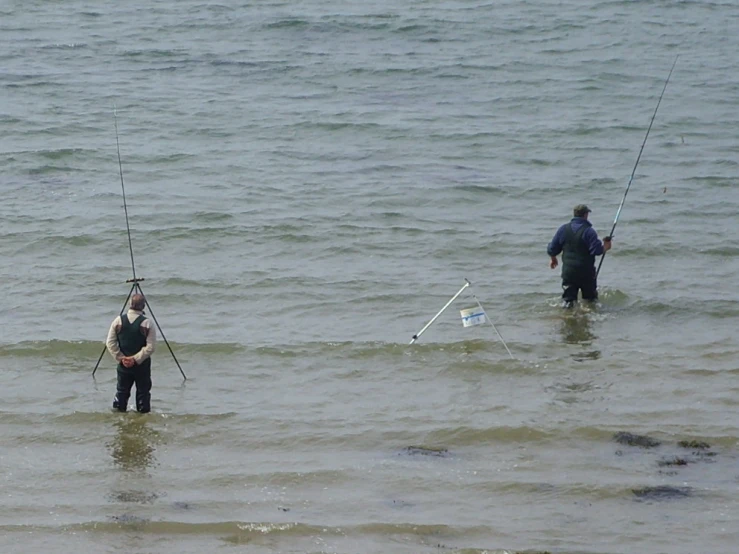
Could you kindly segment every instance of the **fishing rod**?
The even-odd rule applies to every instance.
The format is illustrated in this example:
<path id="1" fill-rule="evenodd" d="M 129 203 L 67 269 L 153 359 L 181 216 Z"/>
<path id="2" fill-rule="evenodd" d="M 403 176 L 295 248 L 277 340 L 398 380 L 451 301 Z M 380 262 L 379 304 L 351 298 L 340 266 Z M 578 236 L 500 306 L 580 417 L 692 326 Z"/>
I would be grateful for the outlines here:
<path id="1" fill-rule="evenodd" d="M 672 74 L 679 57 L 677 54 L 665 82 L 647 130 L 638 155 L 624 194 L 617 211 L 610 234 L 606 238 L 609 240 L 613 238 L 618 221 L 628 193 L 635 175 L 636 170 L 640 160 L 659 107 Z M 596 272 L 596 278 L 597 278 L 606 255 L 605 250 L 600 260 Z"/>
<path id="2" fill-rule="evenodd" d="M 140 285 L 144 278 L 137 278 L 136 274 L 130 226 L 127 205 L 120 150 L 119 134 L 117 120 L 117 112 L 115 106 L 113 108 L 119 170 L 126 223 L 127 233 L 133 278 L 125 281 L 128 283 L 133 283 L 120 313 L 122 314 L 125 310 L 129 300 L 136 291 L 141 294 L 144 298 L 145 305 L 171 354 L 185 382 L 187 378 L 173 350 L 152 310 L 147 298 Z M 94 377 L 97 369 L 106 351 L 106 347 L 104 347 L 93 370 L 92 375 Z"/>
<path id="3" fill-rule="evenodd" d="M 129 248 L 131 260 L 133 277 L 134 282 L 136 282 L 136 275 L 134 258 L 132 246 L 131 232 L 130 227 L 127 206 L 124 183 L 120 150 L 119 136 L 117 120 L 117 112 L 114 105 L 114 120 L 116 137 L 118 164 L 119 162 L 119 170 L 122 192 L 123 201 L 126 223 Z"/>

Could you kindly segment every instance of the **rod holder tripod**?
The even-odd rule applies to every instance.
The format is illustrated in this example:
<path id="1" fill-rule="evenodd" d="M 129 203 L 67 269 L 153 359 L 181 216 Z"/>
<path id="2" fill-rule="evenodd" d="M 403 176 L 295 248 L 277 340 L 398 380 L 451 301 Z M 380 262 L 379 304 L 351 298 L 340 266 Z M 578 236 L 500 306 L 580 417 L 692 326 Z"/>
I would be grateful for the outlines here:
<path id="1" fill-rule="evenodd" d="M 187 380 L 187 378 L 169 343 L 166 338 L 162 329 L 151 308 L 151 307 L 139 283 L 145 280 L 144 278 L 135 278 L 126 280 L 126 283 L 132 283 L 131 289 L 130 289 L 119 315 L 122 315 L 125 311 L 131 297 L 136 291 L 145 297 L 145 305 L 157 327 L 161 336 L 168 348 L 179 370 L 183 377 L 183 380 Z M 96 371 L 104 356 L 108 346 L 104 346 L 92 373 L 93 378 L 94 378 Z"/>
<path id="2" fill-rule="evenodd" d="M 187 378 L 162 330 L 140 285 L 144 278 L 137 278 L 135 263 L 133 252 L 131 234 L 125 190 L 120 149 L 120 144 L 118 132 L 117 115 L 115 107 L 113 111 L 114 117 L 117 154 L 122 194 L 123 204 L 126 222 L 126 226 L 133 278 L 126 280 L 126 283 L 133 283 L 119 315 L 123 314 L 134 291 L 138 291 L 145 298 L 145 306 L 148 310 L 172 356 L 185 382 Z M 107 345 L 104 347 L 92 373 L 93 378 L 98 367 L 107 349 Z"/>

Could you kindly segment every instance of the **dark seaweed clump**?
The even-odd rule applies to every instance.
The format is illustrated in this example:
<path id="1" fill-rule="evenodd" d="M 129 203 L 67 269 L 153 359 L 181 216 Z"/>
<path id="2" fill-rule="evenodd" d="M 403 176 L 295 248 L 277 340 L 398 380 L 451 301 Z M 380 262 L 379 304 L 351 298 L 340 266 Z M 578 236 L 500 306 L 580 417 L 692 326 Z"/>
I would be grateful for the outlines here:
<path id="1" fill-rule="evenodd" d="M 683 466 L 689 465 L 688 462 L 685 458 L 681 458 L 676 456 L 676 457 L 668 459 L 658 460 L 658 466 L 662 467 Z"/>
<path id="2" fill-rule="evenodd" d="M 694 440 L 682 440 L 678 442 L 678 446 L 688 449 L 699 450 L 706 450 L 710 448 L 710 446 L 707 442 Z"/>
<path id="3" fill-rule="evenodd" d="M 516 551 L 512 554 L 553 554 L 549 551 L 538 551 L 529 550 L 525 551 Z M 436 543 L 436 548 L 441 549 L 452 549 L 452 547 L 439 543 L 437 545 Z M 483 551 L 487 553 L 487 550 Z"/>
<path id="4" fill-rule="evenodd" d="M 107 518 L 111 521 L 123 524 L 144 524 L 149 522 L 149 520 L 135 515 L 125 513 L 118 516 L 114 515 Z"/>
<path id="5" fill-rule="evenodd" d="M 647 500 L 668 500 L 680 498 L 684 498 L 692 496 L 692 490 L 688 487 L 677 487 L 665 485 L 649 487 L 644 487 L 632 490 L 633 494 L 639 498 Z"/>
<path id="6" fill-rule="evenodd" d="M 659 446 L 662 443 L 658 440 L 644 435 L 638 435 L 627 432 L 618 432 L 614 434 L 613 439 L 618 443 L 632 446 L 636 446 L 644 448 L 650 448 Z"/>
<path id="7" fill-rule="evenodd" d="M 418 455 L 429 456 L 444 457 L 448 455 L 448 449 L 441 447 L 437 448 L 433 447 L 413 446 L 409 446 L 403 449 L 403 453 L 410 455 Z"/>

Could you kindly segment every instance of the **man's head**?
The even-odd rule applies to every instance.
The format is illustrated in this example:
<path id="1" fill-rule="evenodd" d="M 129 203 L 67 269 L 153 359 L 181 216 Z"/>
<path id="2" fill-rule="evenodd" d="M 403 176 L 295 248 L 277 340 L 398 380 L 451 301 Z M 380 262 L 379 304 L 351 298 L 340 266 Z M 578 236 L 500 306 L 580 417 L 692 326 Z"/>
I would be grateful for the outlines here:
<path id="1" fill-rule="evenodd" d="M 145 297 L 141 294 L 136 293 L 131 297 L 130 306 L 131 310 L 143 311 L 146 302 Z"/>
<path id="2" fill-rule="evenodd" d="M 579 204 L 574 207 L 573 212 L 574 217 L 580 217 L 587 218 L 589 213 L 592 211 L 585 205 L 583 204 Z"/>

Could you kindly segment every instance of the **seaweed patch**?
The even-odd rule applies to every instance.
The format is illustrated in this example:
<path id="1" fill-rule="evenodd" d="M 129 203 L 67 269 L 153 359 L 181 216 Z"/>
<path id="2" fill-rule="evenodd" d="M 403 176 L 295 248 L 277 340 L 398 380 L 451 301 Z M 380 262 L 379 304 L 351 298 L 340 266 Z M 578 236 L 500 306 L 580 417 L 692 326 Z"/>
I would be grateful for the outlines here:
<path id="1" fill-rule="evenodd" d="M 688 465 L 688 460 L 676 456 L 672 458 L 660 460 L 657 462 L 659 467 L 683 466 Z"/>
<path id="2" fill-rule="evenodd" d="M 710 449 L 710 444 L 706 443 L 708 442 L 693 440 L 682 440 L 678 442 L 678 446 L 686 449 L 699 450 L 706 450 Z"/>
<path id="3" fill-rule="evenodd" d="M 660 441 L 644 435 L 638 435 L 627 432 L 618 432 L 613 435 L 613 439 L 618 443 L 632 446 L 636 446 L 644 448 L 650 448 L 659 446 L 662 442 Z"/>
<path id="4" fill-rule="evenodd" d="M 108 516 L 109 520 L 117 523 L 133 525 L 138 524 L 144 524 L 149 523 L 149 520 L 135 515 L 125 513 L 118 516 Z"/>
<path id="5" fill-rule="evenodd" d="M 690 497 L 693 495 L 692 490 L 688 487 L 678 487 L 666 485 L 662 485 L 653 487 L 649 486 L 636 489 L 632 489 L 632 493 L 640 499 L 649 500 L 667 500 Z"/>
<path id="6" fill-rule="evenodd" d="M 413 456 L 414 455 L 430 456 L 439 457 L 446 457 L 449 453 L 448 448 L 438 447 L 410 446 L 403 448 L 402 453 Z"/>

